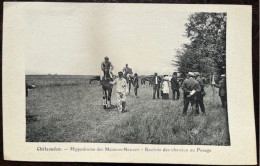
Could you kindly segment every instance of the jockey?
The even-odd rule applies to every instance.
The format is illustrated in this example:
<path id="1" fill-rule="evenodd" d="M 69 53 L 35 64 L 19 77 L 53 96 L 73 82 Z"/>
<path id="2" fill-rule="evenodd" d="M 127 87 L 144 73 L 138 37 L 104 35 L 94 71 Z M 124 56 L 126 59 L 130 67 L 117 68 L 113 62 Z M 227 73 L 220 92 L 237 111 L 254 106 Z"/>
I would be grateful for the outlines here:
<path id="1" fill-rule="evenodd" d="M 125 78 L 129 78 L 129 74 L 130 75 L 134 74 L 132 73 L 132 69 L 128 67 L 128 64 L 126 64 L 126 65 L 123 69 L 123 71 Z"/>
<path id="2" fill-rule="evenodd" d="M 102 62 L 101 65 L 101 69 L 103 72 L 103 76 L 105 76 L 105 72 L 106 70 L 109 71 L 110 77 L 113 78 L 113 74 L 112 71 L 114 68 L 114 67 L 110 61 L 109 62 L 109 57 L 106 56 L 104 59 L 106 60 Z"/>
<path id="3" fill-rule="evenodd" d="M 128 66 L 128 64 L 125 64 L 127 65 L 123 68 L 123 72 L 126 73 L 127 73 L 131 70 Z"/>

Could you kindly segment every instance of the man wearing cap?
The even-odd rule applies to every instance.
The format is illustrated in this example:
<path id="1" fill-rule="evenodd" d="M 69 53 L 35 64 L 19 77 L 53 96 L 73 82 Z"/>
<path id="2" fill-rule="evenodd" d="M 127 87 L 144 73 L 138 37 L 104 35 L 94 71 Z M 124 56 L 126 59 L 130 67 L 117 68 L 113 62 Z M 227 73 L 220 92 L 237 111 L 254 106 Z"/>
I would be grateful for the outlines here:
<path id="1" fill-rule="evenodd" d="M 199 83 L 194 79 L 194 73 L 189 72 L 188 75 L 187 79 L 185 79 L 182 85 L 182 87 L 184 94 L 184 102 L 183 115 L 186 115 L 189 104 L 190 103 L 191 103 L 192 109 L 193 111 L 193 106 L 195 103 L 195 99 L 196 93 L 200 92 L 201 90 Z"/>
<path id="2" fill-rule="evenodd" d="M 201 91 L 199 92 L 197 92 L 196 97 L 196 114 L 199 114 L 199 107 L 201 108 L 201 112 L 204 114 L 205 114 L 205 110 L 203 98 L 205 96 L 204 85 L 202 78 L 201 80 L 201 75 L 202 74 L 198 73 L 196 75 L 196 80 L 199 84 L 201 88 Z"/>
<path id="3" fill-rule="evenodd" d="M 103 76 L 105 76 L 105 72 L 108 71 L 110 75 L 111 78 L 113 76 L 112 71 L 114 68 L 114 67 L 110 61 L 109 62 L 109 57 L 106 56 L 104 59 L 105 59 L 101 64 L 101 69 L 103 72 Z"/>
<path id="4" fill-rule="evenodd" d="M 118 72 L 118 76 L 120 77 L 117 78 L 112 82 L 109 83 L 116 85 L 117 101 L 117 107 L 119 112 L 121 113 L 125 111 L 126 103 L 126 88 L 127 84 L 125 79 L 123 77 L 123 72 L 119 71 L 121 72 Z"/>
<path id="5" fill-rule="evenodd" d="M 162 80 L 161 79 L 157 74 L 158 73 L 154 73 L 153 82 L 153 99 L 155 99 L 155 95 L 157 92 L 157 97 L 159 100 L 159 96 L 160 84 Z"/>
<path id="6" fill-rule="evenodd" d="M 214 86 L 219 88 L 219 95 L 221 100 L 222 106 L 222 108 L 226 108 L 227 106 L 227 98 L 226 83 L 226 78 L 225 74 L 222 74 L 221 77 L 221 81 L 220 79 L 219 84 L 215 84 L 213 83 Z"/>
<path id="7" fill-rule="evenodd" d="M 171 80 L 171 87 L 173 95 L 172 98 L 174 101 L 176 99 L 175 96 L 176 92 L 177 93 L 177 101 L 179 99 L 180 95 L 179 87 L 179 83 L 177 79 L 177 72 L 175 72 L 174 71 L 173 76 Z"/>
<path id="8" fill-rule="evenodd" d="M 135 73 L 133 79 L 133 83 L 135 96 L 137 99 L 137 91 L 139 87 L 139 84 L 138 77 L 137 73 Z"/>

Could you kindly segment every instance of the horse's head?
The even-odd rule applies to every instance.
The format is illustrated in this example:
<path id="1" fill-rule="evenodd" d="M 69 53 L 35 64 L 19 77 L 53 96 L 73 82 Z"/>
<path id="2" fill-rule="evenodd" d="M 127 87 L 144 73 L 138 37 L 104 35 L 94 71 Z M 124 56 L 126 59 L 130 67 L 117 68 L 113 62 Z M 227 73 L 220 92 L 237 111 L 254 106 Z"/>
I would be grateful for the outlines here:
<path id="1" fill-rule="evenodd" d="M 104 79 L 106 80 L 111 78 L 110 75 L 109 71 L 110 70 L 106 69 L 104 71 Z"/>

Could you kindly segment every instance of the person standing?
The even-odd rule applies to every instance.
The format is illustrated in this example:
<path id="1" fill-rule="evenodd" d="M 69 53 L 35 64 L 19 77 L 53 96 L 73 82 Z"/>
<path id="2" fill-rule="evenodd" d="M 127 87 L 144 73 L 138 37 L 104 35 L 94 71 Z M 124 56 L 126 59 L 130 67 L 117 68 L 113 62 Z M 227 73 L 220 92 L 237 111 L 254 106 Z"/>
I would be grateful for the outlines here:
<path id="1" fill-rule="evenodd" d="M 173 76 L 171 80 L 171 87 L 173 95 L 172 98 L 174 100 L 176 100 L 175 95 L 177 92 L 177 100 L 179 100 L 180 94 L 179 87 L 179 83 L 177 79 L 177 72 L 175 72 L 174 71 Z"/>
<path id="2" fill-rule="evenodd" d="M 169 80 L 168 76 L 165 75 L 163 79 L 162 85 L 161 90 L 162 88 L 162 98 L 165 99 L 169 99 L 169 87 L 168 78 Z"/>
<path id="3" fill-rule="evenodd" d="M 197 93 L 201 91 L 201 89 L 199 84 L 194 78 L 194 73 L 189 72 L 187 78 L 188 79 L 185 79 L 182 85 L 182 88 L 184 92 L 184 102 L 183 115 L 185 115 L 187 114 L 187 110 L 189 105 L 189 103 L 191 103 L 192 109 L 193 111 L 193 106 L 195 103 L 196 92 Z"/>
<path id="4" fill-rule="evenodd" d="M 127 84 L 125 79 L 123 77 L 123 72 L 119 71 L 121 72 L 118 72 L 118 76 L 120 77 L 116 78 L 113 82 L 110 82 L 110 83 L 115 85 L 116 83 L 116 87 L 117 101 L 117 107 L 119 112 L 121 113 L 127 111 L 125 110 L 126 104 L 126 88 Z"/>
<path id="5" fill-rule="evenodd" d="M 135 96 L 137 99 L 137 93 L 139 86 L 138 76 L 137 73 L 135 73 L 133 79 L 133 83 Z"/>
<path id="6" fill-rule="evenodd" d="M 154 73 L 153 82 L 153 99 L 155 99 L 155 95 L 157 92 L 157 97 L 159 100 L 159 94 L 160 86 L 161 78 L 156 74 L 158 73 Z"/>
<path id="7" fill-rule="evenodd" d="M 37 87 L 35 85 L 31 85 L 26 82 L 26 97 L 28 97 L 28 91 L 29 89 L 33 89 Z"/>
<path id="8" fill-rule="evenodd" d="M 106 72 L 109 72 L 110 77 L 112 78 L 113 76 L 112 71 L 114 68 L 113 64 L 109 61 L 109 57 L 106 56 L 104 59 L 105 59 L 101 64 L 101 69 L 103 72 L 103 76 L 105 76 Z"/>
<path id="9" fill-rule="evenodd" d="M 201 91 L 197 92 L 196 95 L 196 113 L 198 116 L 199 112 L 199 107 L 201 108 L 201 112 L 204 114 L 205 114 L 205 110 L 204 103 L 203 99 L 205 95 L 204 86 L 203 79 L 202 81 L 201 74 L 198 73 L 196 76 L 197 77 L 196 80 L 196 82 L 197 80 L 201 88 Z"/>
<path id="10" fill-rule="evenodd" d="M 226 82 L 226 78 L 225 74 L 222 74 L 221 77 L 221 81 L 220 79 L 219 84 L 213 84 L 214 86 L 219 88 L 219 95 L 221 100 L 222 106 L 222 108 L 227 108 L 227 97 Z"/>

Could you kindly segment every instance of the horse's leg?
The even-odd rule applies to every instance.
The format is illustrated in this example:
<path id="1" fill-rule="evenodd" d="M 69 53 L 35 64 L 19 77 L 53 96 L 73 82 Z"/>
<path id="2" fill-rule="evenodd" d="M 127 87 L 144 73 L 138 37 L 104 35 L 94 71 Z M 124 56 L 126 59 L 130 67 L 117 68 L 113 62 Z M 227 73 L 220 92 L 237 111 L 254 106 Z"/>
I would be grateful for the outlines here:
<path id="1" fill-rule="evenodd" d="M 129 80 L 129 93 L 130 95 L 131 87 L 131 82 L 133 81 Z"/>
<path id="2" fill-rule="evenodd" d="M 106 109 L 107 103 L 107 97 L 106 90 L 103 89 L 103 109 Z"/>
<path id="3" fill-rule="evenodd" d="M 111 99 L 112 89 L 111 89 L 109 90 L 108 91 L 108 103 L 107 101 L 108 105 L 108 108 L 111 108 Z"/>

